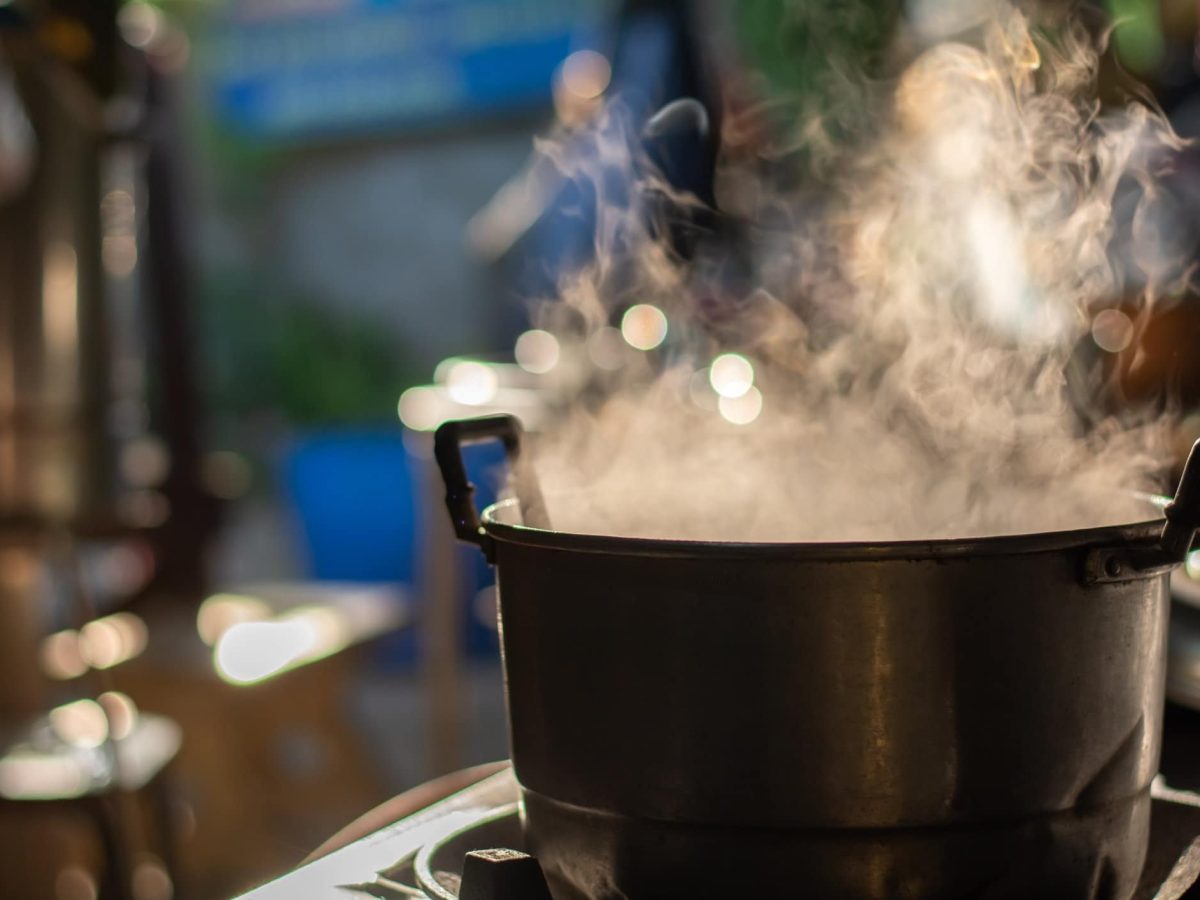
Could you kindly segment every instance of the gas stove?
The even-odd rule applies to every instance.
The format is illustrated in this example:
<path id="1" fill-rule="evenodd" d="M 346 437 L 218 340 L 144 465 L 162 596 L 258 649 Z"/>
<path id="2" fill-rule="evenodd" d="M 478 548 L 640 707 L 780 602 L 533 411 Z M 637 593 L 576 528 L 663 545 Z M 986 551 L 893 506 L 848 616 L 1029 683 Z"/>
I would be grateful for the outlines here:
<path id="1" fill-rule="evenodd" d="M 551 900 L 537 860 L 525 853 L 518 815 L 519 788 L 511 769 L 506 769 L 244 896 L 243 900 L 353 900 L 357 897 L 400 900 Z M 1175 900 L 1200 896 L 1200 795 L 1174 790 L 1158 781 L 1153 788 L 1151 838 L 1146 864 L 1134 900 Z M 803 896 L 803 887 L 781 890 L 782 896 Z"/>

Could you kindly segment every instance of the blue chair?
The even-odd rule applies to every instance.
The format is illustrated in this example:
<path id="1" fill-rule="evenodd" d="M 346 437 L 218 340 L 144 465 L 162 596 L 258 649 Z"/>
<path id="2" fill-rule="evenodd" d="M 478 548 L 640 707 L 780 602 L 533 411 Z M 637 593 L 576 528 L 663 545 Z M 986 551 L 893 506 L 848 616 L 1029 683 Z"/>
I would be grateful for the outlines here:
<path id="1" fill-rule="evenodd" d="M 297 514 L 303 545 L 307 551 L 310 575 L 319 580 L 412 583 L 416 557 L 416 510 L 412 464 L 404 445 L 402 429 L 364 428 L 318 432 L 298 441 L 285 457 L 285 484 Z"/>
<path id="2" fill-rule="evenodd" d="M 420 602 L 421 533 L 418 524 L 417 487 L 421 463 L 408 453 L 401 428 L 362 428 L 321 431 L 298 440 L 287 452 L 283 466 L 285 485 L 296 514 L 300 543 L 306 552 L 309 576 L 318 580 L 395 583 L 411 587 L 414 601 Z M 497 652 L 497 634 L 474 615 L 475 596 L 494 581 L 494 575 L 474 548 L 463 548 L 459 561 L 463 591 L 463 644 L 468 654 L 490 658 Z M 477 499 L 481 506 L 493 502 L 505 462 L 500 445 L 471 447 L 464 455 L 470 479 L 479 487 Z M 407 630 L 382 641 L 381 654 L 388 664 L 409 665 L 417 659 L 416 632 Z"/>

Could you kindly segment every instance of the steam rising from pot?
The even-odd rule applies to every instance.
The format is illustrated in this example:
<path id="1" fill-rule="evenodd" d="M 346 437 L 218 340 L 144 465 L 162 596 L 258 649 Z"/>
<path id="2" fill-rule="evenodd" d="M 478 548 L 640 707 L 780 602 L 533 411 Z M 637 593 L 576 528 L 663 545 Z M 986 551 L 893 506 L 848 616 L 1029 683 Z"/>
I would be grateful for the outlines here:
<path id="1" fill-rule="evenodd" d="M 602 390 L 535 445 L 535 461 L 555 528 L 638 536 L 757 541 L 930 539 L 1085 527 L 1151 517 L 1132 491 L 1157 489 L 1166 453 L 1163 422 L 1130 422 L 1091 409 L 1067 383 L 1071 365 L 1080 385 L 1099 375 L 1080 367 L 1072 352 L 1090 333 L 1093 312 L 1135 291 L 1150 305 L 1175 275 L 1155 243 L 1151 206 L 1157 169 L 1178 141 L 1158 114 L 1141 105 L 1102 111 L 1094 98 L 1097 46 L 1081 26 L 1061 20 L 1040 31 L 1017 9 L 999 2 L 969 40 L 940 42 L 919 53 L 885 88 L 863 92 L 874 122 L 870 135 L 819 161 L 822 189 L 781 191 L 775 167 L 726 147 L 716 173 L 717 212 L 664 182 L 640 152 L 618 105 L 610 106 L 589 132 L 540 149 L 562 167 L 596 210 L 595 261 L 560 284 L 560 296 L 543 307 L 541 327 L 590 339 L 610 334 L 626 309 L 648 306 L 667 316 L 639 345 L 618 373 L 599 372 Z M 1129 230 L 1114 226 L 1114 202 L 1137 198 Z M 663 208 L 693 216 L 683 237 Z M 820 131 L 805 121 L 798 134 Z"/>

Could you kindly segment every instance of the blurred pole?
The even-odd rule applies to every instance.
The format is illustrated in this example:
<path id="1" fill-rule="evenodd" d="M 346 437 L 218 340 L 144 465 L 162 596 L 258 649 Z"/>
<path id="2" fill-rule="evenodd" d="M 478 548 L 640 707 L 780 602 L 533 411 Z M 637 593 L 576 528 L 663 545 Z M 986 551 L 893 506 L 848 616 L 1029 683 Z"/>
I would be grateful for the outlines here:
<path id="1" fill-rule="evenodd" d="M 44 631 L 41 615 L 41 549 L 31 538 L 15 535 L 0 536 L 0 722 L 22 721 L 42 711 L 47 706 L 48 684 L 42 676 L 38 655 L 39 641 Z"/>
<path id="2" fill-rule="evenodd" d="M 103 279 L 100 255 L 100 115 L 69 67 L 45 54 L 29 31 L 8 29 L 1 34 L 0 61 L 11 68 L 14 97 L 32 129 L 34 161 L 28 178 L 0 199 L 0 518 L 18 517 L 62 523 L 86 520 L 111 507 L 112 457 L 106 437 L 105 415 L 108 385 L 107 330 L 103 305 Z"/>
<path id="3" fill-rule="evenodd" d="M 420 649 L 429 713 L 431 774 L 435 776 L 461 768 L 463 759 L 465 695 L 461 667 L 462 621 L 459 547 L 443 501 L 445 486 L 432 454 L 432 435 L 427 433 L 409 434 L 422 471 L 421 510 L 426 548 L 422 581 L 424 589 Z"/>
<path id="4" fill-rule="evenodd" d="M 178 137 L 183 132 L 177 119 L 169 76 L 157 68 L 152 47 L 146 69 L 145 190 L 149 199 L 145 213 L 143 283 L 145 287 L 147 320 L 154 334 L 152 366 L 159 380 L 158 429 L 170 449 L 171 463 L 163 489 L 169 501 L 171 513 L 160 535 L 160 569 L 167 581 L 158 584 L 169 592 L 199 599 L 205 595 L 206 573 L 203 552 L 217 523 L 215 499 L 205 490 L 202 481 L 201 404 L 195 382 L 196 366 L 193 279 L 187 252 L 186 204 L 180 174 L 182 163 Z"/>

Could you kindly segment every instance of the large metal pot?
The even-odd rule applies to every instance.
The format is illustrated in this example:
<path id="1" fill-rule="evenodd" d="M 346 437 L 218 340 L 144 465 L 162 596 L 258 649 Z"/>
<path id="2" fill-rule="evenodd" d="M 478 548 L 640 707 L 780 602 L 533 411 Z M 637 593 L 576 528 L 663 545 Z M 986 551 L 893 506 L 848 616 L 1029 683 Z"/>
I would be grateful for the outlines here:
<path id="1" fill-rule="evenodd" d="M 757 897 L 979 897 L 1128 898 L 1141 870 L 1148 834 L 1148 791 L 1159 757 L 1168 615 L 1168 573 L 1189 548 L 1197 524 L 1200 454 L 1194 453 L 1166 519 L 1077 531 L 930 542 L 770 544 L 689 542 L 569 534 L 522 524 L 545 516 L 531 481 L 478 518 L 460 456 L 460 444 L 500 438 L 519 467 L 520 426 L 508 416 L 446 423 L 435 440 L 458 537 L 480 545 L 497 570 L 512 757 L 523 792 L 523 825 L 558 898 Z"/>

